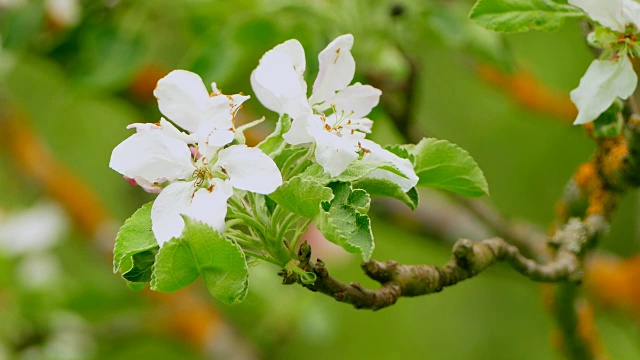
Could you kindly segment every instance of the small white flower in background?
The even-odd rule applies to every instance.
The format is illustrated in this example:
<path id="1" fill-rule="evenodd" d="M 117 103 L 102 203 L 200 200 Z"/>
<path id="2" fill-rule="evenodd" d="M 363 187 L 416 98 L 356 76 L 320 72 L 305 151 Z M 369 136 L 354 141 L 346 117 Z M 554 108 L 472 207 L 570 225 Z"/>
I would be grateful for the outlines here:
<path id="1" fill-rule="evenodd" d="M 633 94 L 637 86 L 638 78 L 628 57 L 633 55 L 634 49 L 637 45 L 637 36 L 640 29 L 640 3 L 634 0 L 569 0 L 570 4 L 580 7 L 595 21 L 605 27 L 618 33 L 608 37 L 611 43 L 603 44 L 605 48 L 604 55 L 610 57 L 606 59 L 593 61 L 582 78 L 578 87 L 572 91 L 570 95 L 579 112 L 574 124 L 584 124 L 594 120 L 607 109 L 617 98 L 626 99 Z M 617 49 L 612 55 L 610 49 L 615 47 Z M 595 38 L 593 32 L 590 37 Z"/>
<path id="2" fill-rule="evenodd" d="M 48 251 L 58 244 L 69 229 L 69 222 L 64 210 L 54 203 L 43 202 L 21 212 L 7 213 L 0 213 L 0 255 L 6 255 L 20 258 L 15 273 L 18 283 L 30 289 L 37 289 L 53 285 L 62 275 L 60 260 Z"/>
<path id="3" fill-rule="evenodd" d="M 0 0 L 0 9 L 12 9 L 21 7 L 27 4 L 27 0 Z"/>
<path id="4" fill-rule="evenodd" d="M 24 254 L 46 251 L 56 245 L 67 231 L 69 227 L 69 223 L 65 213 L 59 206 L 53 203 L 45 202 L 20 212 L 4 213 L 0 212 L 0 252 L 12 256 L 18 256 Z"/>
<path id="5" fill-rule="evenodd" d="M 226 146 L 234 140 L 233 116 L 240 106 L 248 97 L 240 95 L 222 95 L 213 83 L 214 92 L 209 95 L 198 75 L 182 70 L 176 70 L 160 80 L 155 92 L 161 112 L 191 134 L 183 133 L 164 118 L 157 124 L 132 124 L 127 128 L 135 128 L 136 132 L 117 146 L 111 155 L 110 167 L 147 189 L 160 193 L 152 206 L 151 215 L 153 232 L 160 245 L 174 237 L 180 237 L 185 225 L 181 215 L 186 215 L 206 223 L 220 232 L 224 231 L 228 200 L 233 194 L 233 188 L 264 194 L 269 194 L 282 184 L 282 177 L 273 160 L 258 149 L 240 145 Z M 161 186 L 168 181 L 166 187 Z"/>
<path id="6" fill-rule="evenodd" d="M 409 180 L 400 185 L 407 191 L 417 183 L 417 178 L 409 161 L 398 157 L 365 138 L 366 134 L 370 133 L 373 122 L 366 117 L 379 101 L 381 91 L 371 86 L 358 83 L 349 86 L 355 74 L 355 62 L 351 53 L 354 37 L 350 34 L 340 36 L 330 43 L 319 55 L 319 72 L 313 86 L 312 94 L 307 101 L 306 94 L 307 86 L 304 81 L 305 59 L 304 51 L 298 40 L 289 40 L 269 51 L 262 57 L 258 66 L 251 75 L 251 81 L 255 94 L 265 107 L 282 114 L 288 114 L 293 120 L 291 130 L 282 136 L 289 144 L 296 145 L 308 143 L 316 143 L 315 159 L 332 177 L 340 175 L 351 163 L 361 157 L 367 158 L 367 154 L 374 154 L 369 157 L 383 158 L 397 166 Z M 383 175 L 394 180 L 401 177 Z M 329 116 L 324 114 L 330 110 Z"/>
<path id="7" fill-rule="evenodd" d="M 54 24 L 63 28 L 74 26 L 80 21 L 81 15 L 81 10 L 79 0 L 45 0 L 45 9 L 47 14 Z"/>

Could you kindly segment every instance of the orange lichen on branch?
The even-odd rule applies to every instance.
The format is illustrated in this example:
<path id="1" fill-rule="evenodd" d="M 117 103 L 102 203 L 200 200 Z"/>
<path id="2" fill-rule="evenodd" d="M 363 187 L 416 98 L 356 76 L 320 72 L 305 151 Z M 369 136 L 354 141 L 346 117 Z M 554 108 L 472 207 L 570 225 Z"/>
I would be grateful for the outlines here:
<path id="1" fill-rule="evenodd" d="M 507 74 L 495 68 L 485 64 L 481 64 L 477 66 L 476 71 L 479 77 L 491 84 L 501 88 L 519 104 L 526 108 L 536 112 L 551 115 L 560 119 L 567 123 L 572 123 L 577 115 L 577 110 L 574 104 L 570 100 L 568 96 L 555 91 L 543 84 L 531 73 L 524 71 L 519 71 L 513 74 Z"/>
<path id="2" fill-rule="evenodd" d="M 108 212 L 95 192 L 65 166 L 55 158 L 29 126 L 23 115 L 16 113 L 10 113 L 0 119 L 2 143 L 9 152 L 22 172 L 33 178 L 44 187 L 47 193 L 64 207 L 78 227 L 85 233 L 94 236 L 109 217 Z"/>
<path id="3" fill-rule="evenodd" d="M 599 304 L 606 307 L 632 313 L 640 321 L 640 283 L 637 282 L 640 277 L 640 255 L 636 255 L 628 259 L 623 260 L 613 257 L 599 256 L 595 256 L 590 259 L 587 264 L 584 284 L 587 291 L 594 300 Z"/>
<path id="4" fill-rule="evenodd" d="M 622 136 L 618 136 L 614 138 L 606 138 L 600 142 L 599 147 L 601 150 L 598 155 L 600 170 L 604 179 L 610 187 L 621 190 L 627 186 L 622 178 L 625 174 L 622 170 L 627 164 L 627 160 L 629 155 L 627 139 Z"/>
<path id="5" fill-rule="evenodd" d="M 589 348 L 591 353 L 595 359 L 602 360 L 608 359 L 601 341 L 598 335 L 598 330 L 595 323 L 594 318 L 595 313 L 593 307 L 586 300 L 582 299 L 574 303 L 576 318 L 576 334 L 585 345 Z M 547 284 L 542 284 L 540 288 L 542 296 L 542 304 L 549 312 L 555 312 L 557 285 Z M 552 346 L 562 352 L 566 351 L 564 336 L 563 332 L 559 329 L 553 329 L 550 334 Z"/>
<path id="6" fill-rule="evenodd" d="M 581 338 L 588 344 L 596 358 L 601 360 L 608 359 L 608 357 L 604 351 L 603 346 L 599 337 L 597 327 L 594 320 L 594 308 L 585 300 L 583 299 L 576 304 L 578 319 L 578 332 Z"/>

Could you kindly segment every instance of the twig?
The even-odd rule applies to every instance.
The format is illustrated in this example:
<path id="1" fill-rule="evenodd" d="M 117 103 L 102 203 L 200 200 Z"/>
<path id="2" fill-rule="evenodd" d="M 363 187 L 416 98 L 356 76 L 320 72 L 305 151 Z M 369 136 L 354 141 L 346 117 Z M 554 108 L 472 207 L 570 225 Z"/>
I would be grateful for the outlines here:
<path id="1" fill-rule="evenodd" d="M 322 261 L 311 263 L 311 249 L 306 243 L 301 246 L 299 256 L 302 270 L 314 272 L 318 278 L 314 284 L 302 284 L 307 288 L 330 296 L 339 301 L 351 304 L 356 308 L 377 310 L 392 305 L 401 297 L 413 297 L 442 291 L 444 288 L 477 275 L 498 261 L 505 261 L 515 270 L 534 281 L 551 282 L 565 281 L 580 282 L 583 274 L 581 260 L 583 251 L 594 242 L 601 231 L 603 221 L 597 215 L 588 219 L 584 223 L 575 219 L 559 231 L 549 242 L 558 249 L 554 260 L 543 265 L 521 255 L 519 249 L 500 238 L 493 238 L 474 243 L 467 239 L 459 239 L 453 247 L 451 260 L 442 267 L 430 265 L 403 265 L 393 261 L 384 262 L 374 261 L 365 262 L 362 266 L 367 276 L 380 283 L 381 287 L 376 290 L 369 290 L 356 283 L 346 284 L 330 276 Z M 292 283 L 290 275 L 285 275 L 284 283 Z"/>

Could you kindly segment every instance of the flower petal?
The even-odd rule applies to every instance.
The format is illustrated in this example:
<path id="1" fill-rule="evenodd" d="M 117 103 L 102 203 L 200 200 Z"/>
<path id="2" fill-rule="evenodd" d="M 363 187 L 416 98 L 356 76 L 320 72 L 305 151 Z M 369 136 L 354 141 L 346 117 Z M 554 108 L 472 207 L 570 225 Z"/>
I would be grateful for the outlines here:
<path id="1" fill-rule="evenodd" d="M 589 15 L 589 17 L 604 26 L 619 32 L 624 32 L 625 28 L 625 20 L 623 16 L 623 2 L 628 1 L 634 1 L 632 0 L 569 0 L 568 2 L 572 5 L 579 7 Z"/>
<path id="2" fill-rule="evenodd" d="M 191 153 L 186 143 L 169 135 L 161 129 L 151 129 L 135 133 L 115 147 L 112 153 L 109 166 L 121 174 L 131 178 L 142 178 L 152 183 L 162 180 L 174 180 L 188 177 L 195 169 L 191 160 Z"/>
<path id="3" fill-rule="evenodd" d="M 225 228 L 225 219 L 227 211 L 227 201 L 233 194 L 232 186 L 226 181 L 217 178 L 212 180 L 214 186 L 212 191 L 205 189 L 200 189 L 196 191 L 189 207 L 184 214 L 197 220 L 207 224 L 219 232 L 224 232 Z"/>
<path id="4" fill-rule="evenodd" d="M 283 139 L 288 143 L 292 145 L 297 145 L 306 143 L 310 143 L 315 141 L 313 137 L 309 133 L 309 129 L 314 128 L 322 128 L 322 122 L 318 115 L 308 113 L 300 116 L 293 120 L 290 130 L 287 133 L 283 134 Z"/>
<path id="5" fill-rule="evenodd" d="M 166 76 L 158 81 L 157 86 L 154 91 L 154 95 L 158 100 L 158 105 L 161 112 L 171 120 L 184 129 L 193 132 L 197 130 L 200 123 L 205 121 L 206 112 L 208 107 L 209 95 L 205 86 L 202 80 L 197 74 L 184 70 L 174 70 Z"/>
<path id="6" fill-rule="evenodd" d="M 316 107 L 317 110 L 322 111 L 334 106 L 338 114 L 342 113 L 346 116 L 354 118 L 361 118 L 369 114 L 374 107 L 378 104 L 382 92 L 380 90 L 369 85 L 362 85 L 360 82 L 342 89 L 334 96 L 326 101 L 320 106 Z"/>
<path id="7" fill-rule="evenodd" d="M 574 125 L 587 123 L 593 121 L 613 103 L 617 97 L 624 99 L 628 98 L 634 91 L 637 85 L 638 78 L 634 71 L 632 64 L 628 57 L 624 56 L 617 61 L 599 60 L 594 60 L 586 71 L 585 75 L 581 78 L 579 86 L 570 93 L 571 100 L 576 104 L 579 113 L 574 123 Z"/>
<path id="8" fill-rule="evenodd" d="M 635 25 L 640 32 L 640 3 L 633 0 L 623 0 L 623 17 L 626 23 L 630 23 Z"/>
<path id="9" fill-rule="evenodd" d="M 306 84 L 303 79 L 304 65 L 304 53 L 301 46 L 297 40 L 290 40 L 269 51 L 261 58 L 258 66 L 252 73 L 250 78 L 253 90 L 261 103 L 269 109 L 280 114 L 286 113 L 293 117 L 297 116 L 300 112 L 311 111 L 306 101 Z"/>
<path id="10" fill-rule="evenodd" d="M 261 194 L 269 194 L 276 190 L 282 183 L 282 176 L 278 168 L 271 158 L 265 154 L 258 148 L 250 148 L 245 145 L 235 145 L 228 148 L 221 150 L 218 155 L 218 161 L 215 166 L 223 168 L 228 176 L 232 186 L 239 189 L 246 190 Z"/>
<path id="11" fill-rule="evenodd" d="M 335 94 L 335 92 L 346 88 L 351 82 L 355 73 L 355 61 L 350 51 L 353 45 L 354 39 L 350 33 L 337 38 L 328 45 L 318 56 L 319 64 L 319 72 L 313 86 L 313 93 L 308 102 L 313 105 L 320 104 L 332 98 Z"/>
<path id="12" fill-rule="evenodd" d="M 322 166 L 325 171 L 333 177 L 340 175 L 350 164 L 358 158 L 357 149 L 357 141 L 350 138 L 340 137 L 323 129 L 313 129 L 309 132 L 314 138 L 316 143 L 315 158 L 318 164 Z"/>
<path id="13" fill-rule="evenodd" d="M 416 185 L 419 179 L 415 173 L 413 165 L 409 160 L 402 158 L 383 148 L 378 144 L 369 140 L 361 140 L 361 146 L 369 151 L 363 157 L 364 162 L 370 161 L 375 162 L 386 162 L 390 163 L 398 169 L 398 170 L 407 177 L 400 176 L 391 172 L 381 169 L 377 169 L 369 173 L 366 177 L 373 178 L 380 178 L 389 180 L 399 185 L 404 192 L 408 191 Z"/>
<path id="14" fill-rule="evenodd" d="M 151 212 L 152 230 L 160 247 L 172 238 L 181 236 L 184 226 L 184 222 L 181 216 L 189 209 L 194 189 L 194 181 L 190 182 L 175 182 L 167 186 L 158 196 L 152 206 Z"/>

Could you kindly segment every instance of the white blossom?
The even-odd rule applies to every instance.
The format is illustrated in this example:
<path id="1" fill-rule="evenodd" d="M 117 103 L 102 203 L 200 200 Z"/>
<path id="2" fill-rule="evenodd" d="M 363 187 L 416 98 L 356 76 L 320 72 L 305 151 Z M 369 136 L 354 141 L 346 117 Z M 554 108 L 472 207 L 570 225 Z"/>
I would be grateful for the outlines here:
<path id="1" fill-rule="evenodd" d="M 569 0 L 570 4 L 580 7 L 594 20 L 614 32 L 605 32 L 599 40 L 596 32 L 589 35 L 592 43 L 604 48 L 603 59 L 598 59 L 593 61 L 582 78 L 578 87 L 571 92 L 571 98 L 579 112 L 574 124 L 583 124 L 593 121 L 606 111 L 617 98 L 626 99 L 634 93 L 638 79 L 628 56 L 633 55 L 634 39 L 635 35 L 630 36 L 628 29 L 635 29 L 631 31 L 637 34 L 640 29 L 640 3 L 634 0 Z"/>
<path id="2" fill-rule="evenodd" d="M 636 30 L 640 30 L 640 3 L 634 0 L 569 0 L 569 3 L 582 9 L 594 20 L 601 24 L 601 25 L 622 33 L 628 25 L 632 24 L 636 26 Z"/>
<path id="3" fill-rule="evenodd" d="M 268 108 L 281 114 L 288 114 L 293 120 L 291 128 L 283 137 L 288 144 L 295 145 L 315 143 L 315 160 L 333 177 L 338 176 L 352 163 L 366 154 L 379 152 L 378 157 L 394 164 L 402 164 L 401 170 L 412 185 L 408 187 L 400 185 L 405 191 L 417 184 L 417 178 L 409 161 L 387 152 L 378 145 L 370 141 L 364 142 L 366 134 L 370 133 L 373 122 L 366 117 L 379 101 L 381 91 L 371 86 L 358 83 L 351 85 L 355 72 L 355 62 L 351 53 L 354 39 L 351 34 L 340 36 L 330 43 L 318 56 L 319 72 L 313 86 L 312 93 L 307 101 L 306 94 L 307 87 L 303 77 L 305 66 L 305 55 L 302 47 L 297 40 L 289 40 L 269 51 L 262 57 L 258 66 L 253 72 L 251 78 L 254 91 L 259 100 Z M 362 147 L 364 143 L 368 144 L 370 148 Z"/>
<path id="4" fill-rule="evenodd" d="M 618 98 L 626 99 L 633 93 L 637 85 L 638 79 L 634 71 L 630 60 L 626 56 L 617 61 L 594 60 L 591 64 L 582 78 L 578 87 L 570 93 L 571 100 L 575 103 L 579 110 L 579 113 L 574 124 L 584 124 L 593 121 L 602 113 L 607 110 L 612 103 Z"/>
<path id="5" fill-rule="evenodd" d="M 272 159 L 258 149 L 240 145 L 227 146 L 232 142 L 234 135 L 233 117 L 242 102 L 248 97 L 240 95 L 223 96 L 213 83 L 214 92 L 209 95 L 198 75 L 182 70 L 177 70 L 160 80 L 155 92 L 161 112 L 190 134 L 182 132 L 164 118 L 157 124 L 133 124 L 128 127 L 137 131 L 113 149 L 110 167 L 149 190 L 160 192 L 151 209 L 152 230 L 159 244 L 181 235 L 185 225 L 182 214 L 205 223 L 220 232 L 224 231 L 228 200 L 233 194 L 233 188 L 264 194 L 272 193 L 282 182 L 281 174 Z"/>

